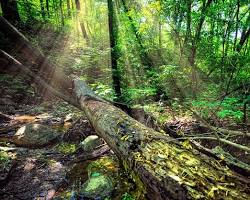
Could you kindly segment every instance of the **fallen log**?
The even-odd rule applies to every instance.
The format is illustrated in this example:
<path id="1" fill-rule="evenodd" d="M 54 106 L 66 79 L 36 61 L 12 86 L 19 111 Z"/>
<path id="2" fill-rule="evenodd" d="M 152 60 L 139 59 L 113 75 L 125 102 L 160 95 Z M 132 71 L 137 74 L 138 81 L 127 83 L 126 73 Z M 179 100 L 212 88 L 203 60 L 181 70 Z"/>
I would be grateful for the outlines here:
<path id="1" fill-rule="evenodd" d="M 135 177 L 142 181 L 151 199 L 211 199 L 215 198 L 228 199 L 232 198 L 243 199 L 247 198 L 249 190 L 244 191 L 237 187 L 242 184 L 235 174 L 224 166 L 220 166 L 215 160 L 207 157 L 201 158 L 199 153 L 185 149 L 179 145 L 174 143 L 168 143 L 164 141 L 154 139 L 163 134 L 146 127 L 130 117 L 120 110 L 111 105 L 104 102 L 98 101 L 91 97 L 82 96 L 77 89 L 81 87 L 81 81 L 75 82 L 76 93 L 83 109 L 94 127 L 99 134 L 108 144 L 122 161 L 125 168 L 131 170 Z M 241 198 L 233 196 L 240 192 Z M 247 180 L 245 184 L 249 186 L 249 182 Z M 238 179 L 238 183 L 234 182 Z"/>
<path id="2" fill-rule="evenodd" d="M 77 79 L 72 81 L 73 85 L 72 95 L 76 100 L 76 106 L 83 110 L 100 137 L 102 137 L 116 154 L 125 168 L 132 176 L 136 182 L 139 190 L 146 193 L 150 199 L 160 199 L 165 200 L 180 199 L 180 200 L 189 199 L 250 199 L 250 181 L 246 178 L 242 177 L 231 170 L 214 159 L 206 156 L 196 151 L 185 148 L 178 143 L 155 139 L 163 135 L 163 133 L 157 132 L 152 129 L 147 127 L 130 117 L 124 112 L 106 101 L 96 96 L 88 87 L 86 83 Z M 60 95 L 64 91 L 60 88 L 52 88 L 50 84 L 49 90 L 56 95 Z M 4 19 L 0 19 L 0 27 L 3 20 Z M 22 69 L 24 66 L 19 65 Z M 16 29 L 11 31 L 17 31 Z"/>

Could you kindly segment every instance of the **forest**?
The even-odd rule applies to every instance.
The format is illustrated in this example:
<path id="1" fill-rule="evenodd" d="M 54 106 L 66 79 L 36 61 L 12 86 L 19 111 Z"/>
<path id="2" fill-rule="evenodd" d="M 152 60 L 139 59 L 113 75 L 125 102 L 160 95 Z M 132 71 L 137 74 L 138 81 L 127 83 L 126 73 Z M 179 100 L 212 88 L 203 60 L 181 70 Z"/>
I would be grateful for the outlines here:
<path id="1" fill-rule="evenodd" d="M 250 13 L 250 2 L 246 0 L 0 0 L 0 200 L 183 200 L 188 199 L 227 200 L 250 200 L 250 194 Z"/>

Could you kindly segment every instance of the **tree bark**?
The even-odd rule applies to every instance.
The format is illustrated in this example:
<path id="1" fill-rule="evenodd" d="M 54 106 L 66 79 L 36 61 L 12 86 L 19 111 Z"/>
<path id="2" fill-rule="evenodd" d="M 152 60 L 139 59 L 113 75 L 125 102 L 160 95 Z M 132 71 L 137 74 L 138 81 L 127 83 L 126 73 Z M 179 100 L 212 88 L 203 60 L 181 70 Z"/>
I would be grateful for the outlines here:
<path id="1" fill-rule="evenodd" d="M 49 11 L 49 0 L 46 0 L 46 9 L 48 17 L 50 16 Z"/>
<path id="2" fill-rule="evenodd" d="M 79 10 L 80 10 L 80 1 L 79 0 L 75 0 L 76 9 Z"/>
<path id="3" fill-rule="evenodd" d="M 243 47 L 244 45 L 247 41 L 250 35 L 250 29 L 249 25 L 250 21 L 250 14 L 249 12 L 246 22 L 247 23 L 243 25 L 243 27 L 240 40 L 237 46 L 236 51 L 239 53 Z"/>
<path id="4" fill-rule="evenodd" d="M 249 189 L 250 185 L 249 180 L 242 177 L 229 170 L 226 166 L 221 165 L 215 160 L 195 151 L 186 149 L 178 143 L 159 139 L 163 134 L 147 127 L 141 124 L 116 107 L 95 95 L 89 88 L 84 81 L 77 79 L 72 81 L 74 89 L 70 97 L 75 98 L 77 107 L 83 110 L 100 137 L 102 137 L 117 155 L 124 167 L 132 176 L 136 182 L 139 190 L 147 193 L 148 199 L 161 199 L 159 200 L 178 199 L 182 200 L 189 199 L 250 199 Z M 24 36 L 23 36 L 15 29 L 7 23 L 9 30 L 13 31 L 12 35 L 16 35 L 18 41 L 22 41 L 29 44 L 25 44 L 40 53 L 39 51 L 32 47 Z M 60 88 L 65 88 L 64 96 L 68 96 L 67 87 L 52 86 L 56 96 L 64 91 Z M 20 69 L 27 69 L 23 65 L 19 64 Z M 4 20 L 0 17 L 0 28 Z M 23 54 L 27 59 L 32 55 Z M 44 55 L 36 54 L 36 58 Z M 44 87 L 48 86 L 52 88 L 47 82 Z M 8 54 L 4 53 L 7 57 L 11 58 Z M 38 76 L 38 81 L 43 79 Z M 12 61 L 13 65 L 17 62 Z M 5 29 L 1 32 L 5 33 Z M 48 61 L 47 65 L 51 65 Z"/>

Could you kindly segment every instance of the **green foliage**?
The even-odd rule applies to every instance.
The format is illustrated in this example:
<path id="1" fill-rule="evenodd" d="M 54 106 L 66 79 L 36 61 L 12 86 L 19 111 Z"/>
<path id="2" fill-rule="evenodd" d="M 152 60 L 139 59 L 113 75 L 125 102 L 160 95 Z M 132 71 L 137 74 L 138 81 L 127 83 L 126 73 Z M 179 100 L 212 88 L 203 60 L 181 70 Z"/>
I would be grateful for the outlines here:
<path id="1" fill-rule="evenodd" d="M 34 94 L 34 91 L 26 84 L 25 83 L 25 78 L 21 76 L 16 77 L 18 78 L 13 79 L 13 77 L 9 75 L 5 74 L 0 74 L 0 84 L 6 92 L 12 92 L 13 94 L 20 93 L 27 93 L 25 94 L 30 95 Z"/>
<path id="2" fill-rule="evenodd" d="M 115 97 L 113 89 L 108 85 L 103 84 L 99 82 L 97 83 L 95 83 L 90 85 L 93 90 L 94 90 L 96 94 L 106 99 L 110 100 L 114 99 L 114 95 Z"/>
<path id="3" fill-rule="evenodd" d="M 241 110 L 243 106 L 243 105 L 242 101 L 238 98 L 226 98 L 223 102 L 219 101 L 214 101 L 200 100 L 192 101 L 192 104 L 195 109 L 201 114 L 201 116 L 207 119 L 215 114 L 219 119 L 234 120 L 237 122 L 241 121 L 243 116 L 243 112 Z"/>
<path id="4" fill-rule="evenodd" d="M 160 66 L 160 69 L 157 76 L 158 82 L 162 84 L 162 87 L 166 89 L 166 93 L 172 98 L 179 97 L 183 95 L 189 96 L 191 92 L 190 87 L 191 83 L 188 77 L 189 72 L 190 74 L 190 69 L 186 68 L 183 68 L 177 65 L 162 65 L 164 66 Z M 179 90 L 180 87 L 184 93 L 185 94 L 181 94 Z"/>
<path id="5" fill-rule="evenodd" d="M 170 114 L 163 105 L 159 105 L 158 103 L 149 103 L 147 104 L 142 107 L 145 111 L 149 113 L 156 118 L 158 122 L 159 121 L 162 125 L 163 124 L 170 118 Z M 136 105 L 135 107 L 137 107 Z"/>
<path id="6" fill-rule="evenodd" d="M 18 0 L 17 2 L 19 15 L 20 15 L 22 20 L 26 25 L 30 25 L 33 27 L 38 25 L 39 26 L 42 24 L 51 25 L 58 28 L 62 27 L 68 24 L 69 22 L 68 9 L 65 1 L 58 0 L 48 1 L 48 10 L 47 8 L 46 1 L 34 0 Z M 73 14 L 76 12 L 74 8 L 70 8 L 70 13 Z M 40 3 L 43 2 L 43 4 Z"/>
<path id="7" fill-rule="evenodd" d="M 232 117 L 234 119 L 236 119 L 236 121 L 240 121 L 241 120 L 243 116 L 243 112 L 239 111 L 227 110 L 224 110 L 217 112 L 217 116 L 223 119 L 229 117 L 227 118 Z"/>
<path id="8" fill-rule="evenodd" d="M 123 91 L 123 98 L 125 102 L 135 104 L 137 102 L 142 102 L 148 100 L 150 100 L 148 99 L 156 94 L 156 89 L 151 87 L 145 87 L 143 88 L 129 88 Z"/>
<path id="9" fill-rule="evenodd" d="M 123 193 L 122 200 L 134 200 L 134 199 L 129 193 L 125 193 L 124 195 Z"/>
<path id="10" fill-rule="evenodd" d="M 126 1 L 128 12 L 120 2 L 114 5 L 118 26 L 118 35 L 116 48 L 120 49 L 118 64 L 118 71 L 121 76 L 122 100 L 129 104 L 146 104 L 156 100 L 155 96 L 161 96 L 161 92 L 169 97 L 173 110 L 181 113 L 183 109 L 177 102 L 170 100 L 175 98 L 187 103 L 191 102 L 193 107 L 206 119 L 217 118 L 221 120 L 229 120 L 239 122 L 243 116 L 243 103 L 249 101 L 247 96 L 248 88 L 241 89 L 223 101 L 216 100 L 220 95 L 248 82 L 250 78 L 249 57 L 249 37 L 242 46 L 241 42 L 248 28 L 249 20 L 249 6 L 247 2 L 235 0 L 225 1 L 214 1 L 204 9 L 204 1 L 194 1 L 174 0 L 164 1 L 158 0 L 146 1 L 138 0 L 136 1 Z M 76 10 L 75 1 L 71 1 L 72 5 L 68 8 L 67 1 L 55 0 L 49 2 L 47 10 L 46 1 L 34 0 L 18 0 L 18 11 L 27 30 L 22 32 L 31 38 L 32 43 L 57 63 L 61 64 L 68 75 L 75 75 L 82 78 L 88 82 L 98 95 L 106 99 L 112 100 L 115 96 L 111 80 L 109 39 L 108 28 L 108 16 L 107 1 L 101 0 L 80 1 L 81 5 L 81 11 Z M 24 87 L 23 81 L 0 76 L 0 85 L 7 84 L 4 90 L 15 94 L 25 93 L 34 96 L 34 91 L 29 87 Z M 54 41 L 52 46 L 62 47 L 52 55 L 46 42 L 51 35 L 58 39 Z M 57 105 L 55 115 L 60 116 L 71 111 L 67 105 Z M 149 105 L 151 111 L 157 113 L 163 113 L 163 107 L 155 103 L 155 106 Z M 85 25 L 88 39 L 82 37 L 79 22 Z M 152 66 L 146 66 L 146 58 L 152 60 Z M 2 42 L 3 47 L 7 47 L 8 41 L 7 39 Z M 37 108 L 33 112 L 43 112 L 43 109 Z M 164 121 L 168 116 L 158 115 Z M 74 40 L 67 39 L 72 33 Z M 69 60 L 66 66 L 62 60 Z M 193 70 L 198 74 L 194 77 Z M 192 91 L 196 84 L 196 91 Z M 193 55 L 193 64 L 190 60 Z M 63 57 L 61 50 L 65 51 Z M 41 34 L 36 36 L 37 31 Z"/>
<path id="11" fill-rule="evenodd" d="M 8 168 L 10 164 L 11 158 L 8 154 L 7 152 L 1 150 L 0 153 L 0 168 L 3 169 L 7 169 Z"/>

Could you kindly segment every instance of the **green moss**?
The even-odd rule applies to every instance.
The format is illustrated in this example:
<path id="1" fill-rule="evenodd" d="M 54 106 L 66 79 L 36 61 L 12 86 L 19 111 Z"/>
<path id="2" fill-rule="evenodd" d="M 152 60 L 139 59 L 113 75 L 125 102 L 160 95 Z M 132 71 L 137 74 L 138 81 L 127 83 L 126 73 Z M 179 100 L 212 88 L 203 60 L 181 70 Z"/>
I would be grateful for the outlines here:
<path id="1" fill-rule="evenodd" d="M 105 156 L 95 161 L 91 162 L 91 164 L 89 164 L 87 168 L 90 176 L 98 172 L 98 173 L 100 172 L 105 174 L 112 175 L 112 176 L 118 171 L 118 167 L 119 167 L 117 162 L 111 157 Z"/>
<path id="2" fill-rule="evenodd" d="M 201 159 L 198 155 L 193 154 L 191 151 L 184 149 L 177 145 L 171 144 L 172 145 L 159 141 L 155 141 L 146 144 L 144 148 L 141 148 L 142 152 L 134 152 L 134 159 L 139 163 L 143 165 L 146 169 L 157 177 L 161 179 L 172 179 L 179 184 L 175 185 L 169 185 L 168 191 L 171 191 L 179 185 L 180 185 L 180 191 L 183 187 L 188 190 L 188 194 L 194 199 L 214 199 L 221 197 L 224 199 L 230 199 L 234 198 L 243 199 L 249 195 L 242 191 L 240 192 L 241 188 L 244 188 L 239 181 L 237 188 L 235 184 L 234 176 L 230 170 L 225 166 L 219 166 L 214 159 L 205 160 Z M 140 185 L 137 180 L 135 180 L 138 185 Z M 241 197 L 238 196 L 239 192 L 241 195 Z"/>
<path id="3" fill-rule="evenodd" d="M 56 149 L 57 151 L 64 154 L 71 154 L 76 152 L 77 148 L 78 147 L 74 144 L 66 143 L 62 143 L 58 145 L 57 144 Z"/>

